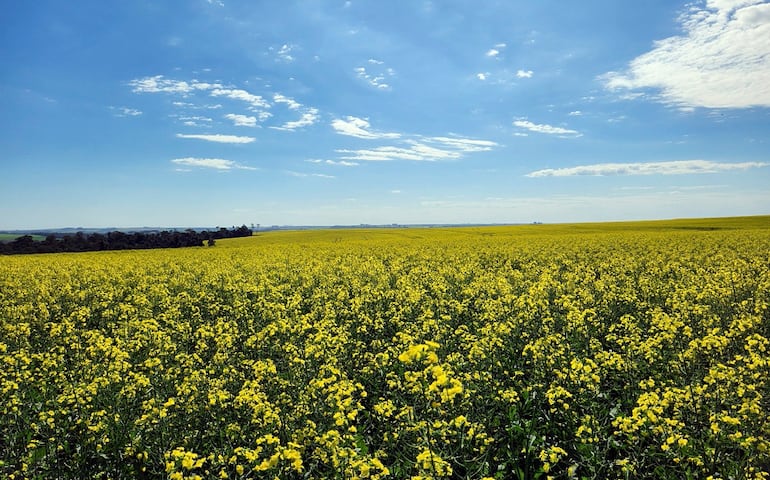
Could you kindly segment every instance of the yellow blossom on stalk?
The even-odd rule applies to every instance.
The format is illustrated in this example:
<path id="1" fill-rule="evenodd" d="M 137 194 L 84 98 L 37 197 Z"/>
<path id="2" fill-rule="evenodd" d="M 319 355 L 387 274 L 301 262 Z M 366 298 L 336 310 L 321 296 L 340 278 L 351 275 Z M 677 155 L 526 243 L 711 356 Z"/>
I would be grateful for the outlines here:
<path id="1" fill-rule="evenodd" d="M 452 474 L 452 469 L 450 465 L 439 456 L 430 450 L 431 449 L 424 448 L 416 457 L 418 467 L 424 472 L 431 474 L 439 478 L 449 476 Z"/>
<path id="2" fill-rule="evenodd" d="M 428 341 L 426 343 L 414 345 L 398 356 L 399 361 L 407 364 L 424 360 L 425 363 L 430 364 L 434 364 L 438 362 L 438 358 L 435 351 L 440 345 L 436 342 Z"/>

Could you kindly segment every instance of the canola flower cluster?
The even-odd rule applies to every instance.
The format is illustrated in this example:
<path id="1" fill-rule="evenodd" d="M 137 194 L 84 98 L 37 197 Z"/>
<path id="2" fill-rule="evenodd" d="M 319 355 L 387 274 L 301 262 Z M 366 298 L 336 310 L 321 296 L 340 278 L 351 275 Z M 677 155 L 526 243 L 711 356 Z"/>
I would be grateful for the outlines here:
<path id="1" fill-rule="evenodd" d="M 217 243 L 217 248 L 0 257 L 0 478 L 262 478 L 411 479 L 658 478 L 767 479 L 770 473 L 770 226 L 756 229 L 569 232 L 540 233 L 535 229 L 505 227 L 479 229 L 277 233 Z"/>

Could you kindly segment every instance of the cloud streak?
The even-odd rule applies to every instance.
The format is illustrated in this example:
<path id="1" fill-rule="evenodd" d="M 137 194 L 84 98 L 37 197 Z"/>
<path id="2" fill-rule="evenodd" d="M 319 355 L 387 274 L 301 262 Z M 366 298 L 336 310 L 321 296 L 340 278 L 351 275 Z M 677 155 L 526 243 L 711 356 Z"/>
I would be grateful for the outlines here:
<path id="1" fill-rule="evenodd" d="M 306 162 L 317 164 L 322 164 L 336 166 L 350 167 L 359 166 L 360 164 L 356 162 L 351 162 L 342 160 L 342 161 L 327 160 L 315 159 L 310 159 Z"/>
<path id="2" fill-rule="evenodd" d="M 332 121 L 331 125 L 336 132 L 342 135 L 369 140 L 396 140 L 399 145 L 385 145 L 372 148 L 356 149 L 337 149 L 337 153 L 343 154 L 342 161 L 392 161 L 396 160 L 419 161 L 432 161 L 460 159 L 465 153 L 488 151 L 498 146 L 497 142 L 462 137 L 454 135 L 429 137 L 417 135 L 405 135 L 393 132 L 389 133 L 373 131 L 368 120 L 348 115 L 345 119 L 336 119 Z"/>
<path id="3" fill-rule="evenodd" d="M 232 121 L 235 126 L 239 126 L 254 127 L 256 126 L 257 118 L 253 116 L 242 115 L 238 114 L 227 114 L 223 116 Z"/>
<path id="4" fill-rule="evenodd" d="M 311 108 L 304 112 L 301 116 L 299 120 L 286 122 L 281 126 L 274 126 L 269 128 L 278 130 L 289 131 L 293 131 L 297 129 L 313 125 L 318 121 L 320 117 L 318 113 L 318 110 L 314 108 Z"/>
<path id="5" fill-rule="evenodd" d="M 126 107 L 110 107 L 111 110 L 116 111 L 115 116 L 120 117 L 127 117 L 140 116 L 143 112 L 137 109 Z"/>
<path id="6" fill-rule="evenodd" d="M 382 146 L 374 148 L 353 150 L 341 149 L 336 151 L 343 154 L 342 159 L 357 161 L 392 161 L 396 160 L 421 161 L 455 160 L 461 158 L 465 153 L 491 150 L 497 144 L 493 142 L 469 139 L 444 137 L 425 138 L 421 141 L 411 140 L 405 142 L 408 146 Z"/>
<path id="7" fill-rule="evenodd" d="M 547 169 L 539 170 L 526 174 L 526 177 L 534 178 L 543 177 L 596 176 L 641 175 L 673 175 L 718 173 L 732 171 L 739 171 L 769 166 L 770 163 L 758 162 L 724 163 L 704 160 L 685 160 L 681 161 L 653 162 L 623 163 L 606 163 L 555 169 Z"/>
<path id="8" fill-rule="evenodd" d="M 216 88 L 211 91 L 210 95 L 214 97 L 224 97 L 245 102 L 256 108 L 270 108 L 270 104 L 260 95 L 255 95 L 243 89 L 236 89 Z"/>
<path id="9" fill-rule="evenodd" d="M 525 120 L 517 120 L 512 123 L 515 126 L 532 132 L 553 135 L 568 136 L 581 136 L 582 134 L 575 130 L 544 124 L 538 124 Z"/>
<path id="10" fill-rule="evenodd" d="M 395 76 L 395 71 L 391 68 L 382 69 L 383 62 L 371 59 L 367 62 L 377 69 L 377 73 L 372 73 L 362 66 L 356 67 L 354 70 L 358 78 L 364 81 L 374 88 L 381 90 L 390 90 L 391 88 L 390 84 L 386 82 L 388 78 Z"/>
<path id="11" fill-rule="evenodd" d="M 174 159 L 170 161 L 177 165 L 188 167 L 203 168 L 225 171 L 237 169 L 246 170 L 258 170 L 255 168 L 241 165 L 236 162 L 229 160 L 217 158 L 204 158 L 186 157 L 184 158 Z"/>
<path id="12" fill-rule="evenodd" d="M 281 103 L 286 104 L 288 108 L 292 110 L 296 110 L 302 107 L 302 105 L 291 98 L 285 96 L 281 94 L 274 94 L 273 99 L 275 103 Z"/>
<path id="13" fill-rule="evenodd" d="M 190 82 L 168 79 L 161 75 L 128 81 L 128 85 L 132 87 L 132 91 L 136 93 L 160 93 L 187 94 L 199 90 L 207 90 L 213 88 L 221 88 L 220 84 L 211 84 L 194 80 Z"/>
<path id="14" fill-rule="evenodd" d="M 176 134 L 176 137 L 187 139 L 197 139 L 217 143 L 240 144 L 247 144 L 255 141 L 254 137 L 217 134 Z"/>
<path id="15" fill-rule="evenodd" d="M 383 133 L 370 131 L 371 126 L 368 120 L 352 116 L 348 116 L 345 120 L 341 119 L 336 119 L 332 121 L 331 126 L 338 134 L 365 139 L 392 139 L 399 138 L 401 135 L 397 133 Z"/>
<path id="16" fill-rule="evenodd" d="M 327 179 L 332 179 L 336 178 L 335 176 L 326 174 L 314 173 L 308 173 L 292 171 L 286 171 L 285 173 L 291 176 L 303 178 L 310 177 L 322 178 Z"/>
<path id="17" fill-rule="evenodd" d="M 491 141 L 471 139 L 459 137 L 440 137 L 429 137 L 424 140 L 433 143 L 437 143 L 455 150 L 465 153 L 487 151 L 491 150 L 499 145 L 495 142 Z"/>
<path id="18" fill-rule="evenodd" d="M 212 97 L 222 97 L 245 102 L 254 110 L 267 109 L 271 107 L 270 103 L 261 96 L 254 94 L 242 89 L 226 87 L 219 83 L 202 82 L 197 80 L 185 81 L 165 78 L 162 74 L 128 81 L 134 93 L 159 93 L 176 94 L 186 97 L 198 92 L 206 92 Z M 184 104 L 180 102 L 174 102 L 180 106 L 194 106 L 191 104 Z"/>
<path id="19" fill-rule="evenodd" d="M 657 41 L 652 50 L 632 60 L 625 71 L 608 73 L 600 77 L 608 90 L 630 92 L 651 89 L 659 92 L 653 98 L 663 103 L 686 109 L 699 107 L 712 108 L 731 108 L 770 107 L 770 8 L 770 4 L 759 0 L 710 0 L 692 8 L 680 18 L 683 34 Z"/>
<path id="20" fill-rule="evenodd" d="M 433 161 L 460 158 L 460 153 L 451 151 L 438 149 L 422 144 L 416 143 L 409 147 L 383 146 L 370 149 L 349 150 L 345 149 L 336 150 L 339 153 L 345 154 L 341 157 L 346 160 L 363 161 L 389 161 L 398 160 L 421 161 Z"/>

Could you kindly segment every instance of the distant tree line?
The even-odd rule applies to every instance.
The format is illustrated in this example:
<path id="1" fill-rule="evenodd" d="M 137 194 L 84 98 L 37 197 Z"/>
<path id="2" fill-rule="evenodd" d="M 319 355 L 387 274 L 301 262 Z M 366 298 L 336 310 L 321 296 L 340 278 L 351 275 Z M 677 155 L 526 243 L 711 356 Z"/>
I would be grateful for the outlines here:
<path id="1" fill-rule="evenodd" d="M 42 241 L 37 241 L 30 235 L 21 236 L 10 242 L 0 244 L 0 254 L 56 253 L 61 252 L 77 252 L 111 250 L 167 248 L 203 246 L 213 246 L 217 239 L 241 237 L 247 237 L 252 235 L 251 229 L 244 225 L 233 229 L 222 228 L 212 231 L 198 231 L 191 229 L 182 231 L 138 232 L 129 233 L 114 231 L 106 233 L 90 233 L 78 232 L 74 234 L 50 234 Z"/>

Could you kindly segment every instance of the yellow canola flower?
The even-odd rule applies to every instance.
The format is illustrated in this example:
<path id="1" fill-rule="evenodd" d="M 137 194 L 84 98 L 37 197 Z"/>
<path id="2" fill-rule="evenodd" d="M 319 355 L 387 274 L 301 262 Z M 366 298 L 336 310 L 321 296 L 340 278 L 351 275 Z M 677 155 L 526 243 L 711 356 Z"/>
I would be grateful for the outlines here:
<path id="1" fill-rule="evenodd" d="M 399 361 L 408 364 L 423 361 L 427 364 L 434 364 L 438 362 L 438 357 L 435 351 L 440 346 L 437 342 L 427 341 L 426 343 L 413 345 L 398 356 Z"/>

